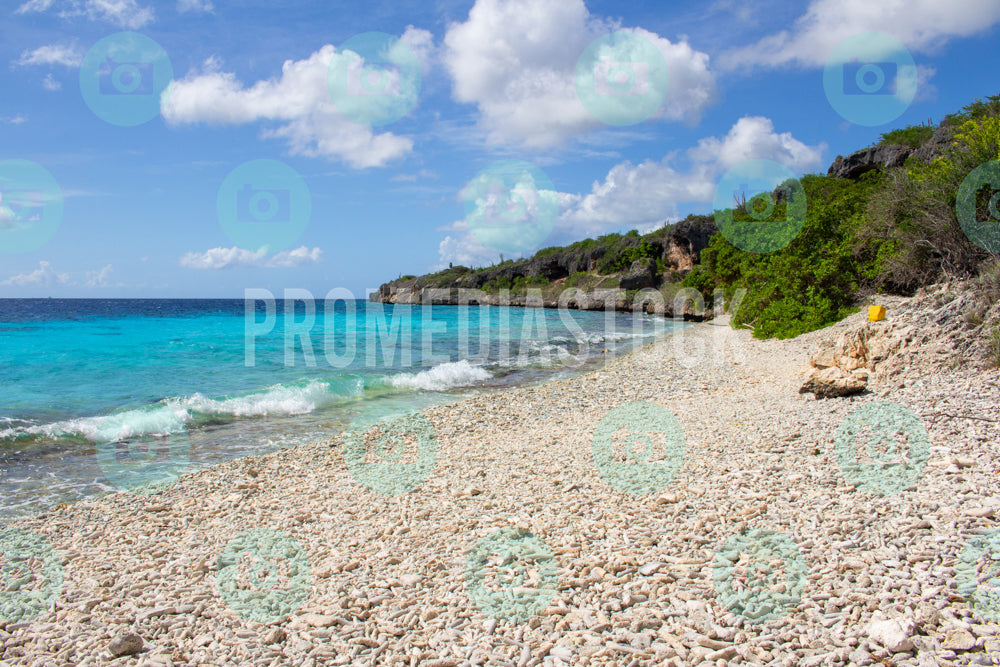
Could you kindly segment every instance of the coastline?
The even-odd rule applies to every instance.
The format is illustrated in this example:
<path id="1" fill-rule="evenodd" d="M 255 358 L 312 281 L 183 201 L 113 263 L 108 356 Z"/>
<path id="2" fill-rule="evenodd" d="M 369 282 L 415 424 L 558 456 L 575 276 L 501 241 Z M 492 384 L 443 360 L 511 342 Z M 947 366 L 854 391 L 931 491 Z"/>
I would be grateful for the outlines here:
<path id="1" fill-rule="evenodd" d="M 345 466 L 340 435 L 318 444 L 230 461 L 181 478 L 175 485 L 148 496 L 120 493 L 69 505 L 14 525 L 42 534 L 61 555 L 64 582 L 56 610 L 0 631 L 9 664 L 30 664 L 43 656 L 56 663 L 104 664 L 111 639 L 133 631 L 145 641 L 144 664 L 481 664 L 491 657 L 514 664 L 697 664 L 708 661 L 790 664 L 870 664 L 885 657 L 897 664 L 959 664 L 998 649 L 998 625 L 975 616 L 955 588 L 955 561 L 975 532 L 994 528 L 1000 497 L 991 492 L 1000 459 L 1000 434 L 994 422 L 945 419 L 940 413 L 973 414 L 999 404 L 1000 388 L 995 374 L 966 370 L 881 382 L 860 398 L 823 401 L 797 394 L 811 344 L 863 321 L 854 314 L 837 325 L 787 341 L 759 341 L 718 321 L 693 325 L 581 376 L 492 392 L 423 411 L 437 432 L 437 461 L 428 479 L 407 494 L 384 497 L 361 488 Z M 878 400 L 899 402 L 920 417 L 930 437 L 929 463 L 912 489 L 886 497 L 858 490 L 844 480 L 833 451 L 837 428 L 856 406 Z M 683 429 L 687 455 L 677 477 L 655 494 L 637 497 L 612 489 L 594 467 L 591 446 L 595 429 L 609 409 L 631 401 L 652 401 L 675 414 Z M 260 622 L 239 616 L 219 595 L 219 554 L 242 531 L 262 527 L 290 535 L 307 553 L 312 579 L 302 605 L 284 620 Z M 549 545 L 558 569 L 558 584 L 548 605 L 522 623 L 492 618 L 476 608 L 463 577 L 471 549 L 494 530 L 512 527 L 529 531 Z M 727 609 L 712 577 L 715 557 L 729 538 L 757 528 L 783 533 L 798 546 L 807 569 L 802 600 L 780 617 L 759 625 Z M 919 628 L 892 652 L 873 636 L 876 611 Z M 963 632 L 972 638 L 971 652 L 953 648 Z"/>

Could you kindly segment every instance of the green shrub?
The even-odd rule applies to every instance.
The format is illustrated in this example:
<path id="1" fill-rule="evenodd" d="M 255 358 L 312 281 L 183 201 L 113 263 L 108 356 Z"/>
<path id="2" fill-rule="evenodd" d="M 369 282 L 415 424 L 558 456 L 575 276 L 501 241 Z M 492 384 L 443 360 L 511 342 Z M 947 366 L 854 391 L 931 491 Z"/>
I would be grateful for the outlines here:
<path id="1" fill-rule="evenodd" d="M 935 126 L 929 122 L 925 124 L 913 125 L 903 128 L 897 129 L 881 134 L 879 144 L 886 145 L 905 145 L 914 148 L 918 148 L 932 138 L 936 130 Z"/>
<path id="2" fill-rule="evenodd" d="M 728 300 L 738 288 L 745 288 L 747 293 L 731 321 L 734 326 L 751 326 L 757 338 L 788 338 L 835 322 L 855 311 L 854 296 L 857 290 L 857 271 L 850 248 L 850 223 L 862 212 L 872 185 L 870 181 L 859 182 L 822 176 L 805 176 L 801 181 L 807 200 L 807 211 L 804 225 L 798 236 L 783 249 L 767 254 L 754 254 L 736 248 L 721 234 L 716 234 L 701 255 L 701 265 L 686 276 L 683 284 L 699 290 L 705 297 L 707 306 L 712 307 L 714 288 L 722 287 Z"/>

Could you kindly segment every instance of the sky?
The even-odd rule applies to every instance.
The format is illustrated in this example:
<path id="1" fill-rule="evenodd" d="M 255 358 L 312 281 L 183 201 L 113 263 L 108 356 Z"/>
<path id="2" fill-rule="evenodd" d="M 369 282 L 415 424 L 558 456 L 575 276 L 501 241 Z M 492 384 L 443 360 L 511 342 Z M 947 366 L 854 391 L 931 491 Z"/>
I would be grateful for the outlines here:
<path id="1" fill-rule="evenodd" d="M 0 207 L 0 297 L 242 297 L 246 288 L 307 289 L 319 298 L 338 287 L 361 298 L 387 280 L 457 264 L 483 266 L 550 246 L 612 232 L 653 229 L 731 198 L 719 184 L 766 176 L 824 173 L 835 157 L 870 145 L 889 129 L 940 119 L 978 97 L 1000 93 L 1000 70 L 996 66 L 1000 0 L 709 0 L 702 2 L 663 0 L 367 0 L 13 0 L 0 9 Z"/>

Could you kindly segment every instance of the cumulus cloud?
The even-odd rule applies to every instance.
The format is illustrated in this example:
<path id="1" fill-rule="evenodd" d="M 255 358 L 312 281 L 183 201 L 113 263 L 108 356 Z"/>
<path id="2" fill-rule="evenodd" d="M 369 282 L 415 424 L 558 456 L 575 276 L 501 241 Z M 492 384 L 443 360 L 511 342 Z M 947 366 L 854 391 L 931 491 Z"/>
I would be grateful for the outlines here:
<path id="1" fill-rule="evenodd" d="M 500 257 L 496 251 L 485 247 L 472 235 L 468 234 L 457 236 L 447 235 L 439 244 L 439 255 L 441 263 L 433 269 L 441 269 L 451 262 L 464 266 L 483 266 L 497 261 Z"/>
<path id="2" fill-rule="evenodd" d="M 54 44 L 39 47 L 33 50 L 25 50 L 15 64 L 21 66 L 34 66 L 57 65 L 73 68 L 79 66 L 83 56 L 75 45 L 66 45 Z"/>
<path id="3" fill-rule="evenodd" d="M 577 61 L 588 45 L 596 38 L 616 28 L 614 24 L 591 16 L 582 0 L 554 0 L 538 3 L 527 0 L 477 0 L 466 21 L 450 25 L 445 37 L 442 59 L 453 80 L 453 96 L 457 101 L 478 105 L 480 125 L 495 143 L 513 142 L 535 147 L 555 146 L 602 125 L 584 107 L 577 96 L 574 79 Z M 659 118 L 696 122 L 705 108 L 716 100 L 716 86 L 707 55 L 696 51 L 685 40 L 677 43 L 639 28 L 629 30 L 655 44 L 666 60 L 669 70 L 669 93 L 658 113 Z"/>
<path id="4" fill-rule="evenodd" d="M 177 5 L 178 12 L 183 13 L 189 12 L 202 13 L 214 13 L 214 4 L 209 0 L 178 0 Z"/>
<path id="5" fill-rule="evenodd" d="M 212 59 L 206 62 L 203 71 L 192 73 L 175 83 L 163 99 L 163 116 L 173 126 L 200 123 L 234 125 L 271 121 L 278 125 L 263 129 L 262 137 L 284 139 L 293 154 L 341 160 L 356 168 L 377 167 L 407 155 L 413 148 L 413 140 L 387 132 L 376 134 L 371 127 L 355 123 L 345 118 L 335 106 L 328 91 L 328 71 L 333 58 L 354 58 L 341 54 L 333 45 L 326 45 L 305 60 L 284 62 L 280 78 L 260 81 L 248 86 L 239 81 L 235 74 L 222 71 L 219 61 Z M 400 39 L 410 45 L 416 44 L 418 56 L 425 55 L 430 33 L 410 26 Z"/>
<path id="6" fill-rule="evenodd" d="M 53 92 L 60 90 L 62 86 L 61 82 L 55 79 L 51 73 L 48 73 L 42 82 L 43 89 Z"/>
<path id="7" fill-rule="evenodd" d="M 882 32 L 893 36 L 911 51 L 922 52 L 937 49 L 952 38 L 968 36 L 983 32 L 1000 21 L 1000 3 L 996 0 L 953 0 L 946 2 L 934 0 L 813 0 L 792 28 L 766 36 L 755 44 L 724 54 L 719 62 L 726 67 L 795 65 L 805 67 L 823 66 L 835 46 L 848 37 L 861 32 Z"/>
<path id="8" fill-rule="evenodd" d="M 152 8 L 139 5 L 135 0 L 27 0 L 16 10 L 16 14 L 43 12 L 54 10 L 62 18 L 72 18 L 84 16 L 92 20 L 106 21 L 121 27 L 136 30 L 154 21 L 155 16 Z"/>
<path id="9" fill-rule="evenodd" d="M 60 274 L 53 269 L 49 261 L 40 261 L 37 269 L 31 272 L 15 275 L 1 282 L 0 286 L 31 287 L 68 284 L 69 280 L 69 275 L 64 273 Z"/>
<path id="10" fill-rule="evenodd" d="M 725 172 L 746 160 L 763 159 L 774 161 L 797 173 L 807 172 L 821 165 L 825 144 L 809 146 L 796 139 L 789 133 L 777 133 L 771 120 L 764 117 L 745 117 L 738 120 L 724 137 L 706 137 L 684 153 L 671 153 L 659 161 L 648 160 L 639 164 L 624 162 L 614 166 L 602 180 L 594 182 L 588 194 L 559 193 L 560 215 L 546 244 L 560 244 L 603 234 L 626 227 L 650 232 L 668 219 L 677 219 L 680 204 L 712 203 L 718 178 Z M 438 247 L 441 263 L 482 264 L 497 259 L 497 252 L 484 247 L 469 231 L 464 219 L 441 229 L 458 233 L 446 237 Z"/>
<path id="11" fill-rule="evenodd" d="M 319 263 L 322 258 L 322 250 L 317 247 L 310 249 L 303 246 L 298 248 L 268 255 L 265 249 L 255 252 L 236 247 L 225 248 L 221 247 L 213 248 L 201 253 L 197 252 L 188 252 L 179 260 L 182 267 L 194 269 L 224 269 L 238 267 L 277 268 L 290 268 Z"/>
<path id="12" fill-rule="evenodd" d="M 86 271 L 86 278 L 83 286 L 88 288 L 105 287 L 109 287 L 108 278 L 113 271 L 113 266 L 109 264 L 96 271 Z"/>
<path id="13" fill-rule="evenodd" d="M 636 165 L 626 162 L 614 166 L 602 182 L 595 182 L 590 193 L 582 196 L 570 195 L 556 227 L 557 233 L 564 238 L 580 238 L 627 226 L 652 229 L 665 219 L 677 217 L 677 204 L 712 202 L 717 179 L 725 172 L 743 162 L 753 159 L 771 160 L 799 174 L 820 166 L 825 145 L 809 146 L 796 139 L 789 133 L 776 133 L 771 119 L 763 117 L 745 117 L 738 120 L 724 137 L 706 137 L 686 152 L 688 165 L 686 169 L 674 165 L 679 161 L 676 155 L 668 155 L 659 162 L 649 161 Z"/>

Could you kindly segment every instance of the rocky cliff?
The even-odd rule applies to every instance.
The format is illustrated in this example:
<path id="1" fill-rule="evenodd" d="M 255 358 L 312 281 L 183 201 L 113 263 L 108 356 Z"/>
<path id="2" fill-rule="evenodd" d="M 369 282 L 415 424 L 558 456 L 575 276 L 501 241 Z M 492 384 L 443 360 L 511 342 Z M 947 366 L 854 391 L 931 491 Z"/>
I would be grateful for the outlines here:
<path id="1" fill-rule="evenodd" d="M 903 166 L 908 158 L 913 157 L 920 160 L 929 161 L 944 154 L 953 141 L 954 131 L 951 126 L 940 126 L 930 139 L 917 148 L 911 146 L 896 144 L 880 144 L 857 151 L 846 157 L 838 156 L 828 169 L 828 175 L 838 178 L 848 178 L 856 180 L 863 174 L 876 169 L 883 169 Z"/>
<path id="2" fill-rule="evenodd" d="M 475 270 L 465 267 L 453 267 L 435 274 L 403 278 L 383 284 L 369 299 L 381 303 L 449 305 L 477 304 L 525 306 L 566 307 L 593 310 L 615 309 L 628 310 L 639 307 L 669 315 L 673 314 L 672 300 L 635 292 L 675 283 L 698 263 L 700 253 L 717 229 L 711 216 L 690 216 L 685 220 L 643 236 L 632 234 L 576 243 L 566 247 L 545 249 L 532 257 Z M 539 304 L 530 301 L 528 288 L 538 288 L 532 293 L 541 295 Z M 685 307 L 686 317 L 697 318 L 690 305 Z M 606 267 L 623 263 L 624 267 L 612 271 Z M 566 284 L 572 276 L 574 284 Z"/>

